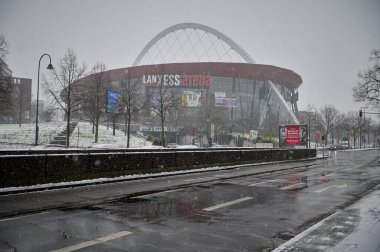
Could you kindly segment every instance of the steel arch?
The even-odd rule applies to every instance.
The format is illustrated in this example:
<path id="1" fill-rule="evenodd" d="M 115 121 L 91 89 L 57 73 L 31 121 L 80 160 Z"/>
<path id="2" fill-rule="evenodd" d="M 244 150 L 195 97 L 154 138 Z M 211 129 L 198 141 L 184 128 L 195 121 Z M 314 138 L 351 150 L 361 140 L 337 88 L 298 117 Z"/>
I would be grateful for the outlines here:
<path id="1" fill-rule="evenodd" d="M 230 38 L 224 34 L 215 29 L 208 26 L 196 23 L 180 23 L 182 24 L 177 24 L 169 27 L 159 33 L 151 40 L 148 43 L 139 54 L 133 63 L 132 66 L 138 65 L 142 59 L 152 46 L 158 42 L 162 38 L 169 34 L 178 30 L 185 29 L 195 29 L 204 31 L 213 35 L 220 39 L 226 43 L 235 51 L 248 63 L 256 64 L 251 56 L 241 47 L 234 41 Z"/>

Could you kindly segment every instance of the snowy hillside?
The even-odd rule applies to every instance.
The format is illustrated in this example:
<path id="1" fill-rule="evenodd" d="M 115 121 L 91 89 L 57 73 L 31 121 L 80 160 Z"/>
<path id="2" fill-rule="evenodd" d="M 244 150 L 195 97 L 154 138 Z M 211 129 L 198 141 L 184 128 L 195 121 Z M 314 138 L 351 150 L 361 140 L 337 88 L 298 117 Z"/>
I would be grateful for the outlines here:
<path id="1" fill-rule="evenodd" d="M 35 136 L 35 124 L 22 124 L 20 128 L 18 124 L 0 124 L 0 149 L 19 149 L 30 148 L 34 146 Z M 94 136 L 92 133 L 92 127 L 90 123 L 79 122 L 71 136 L 70 145 L 74 147 L 88 147 L 94 145 Z M 39 123 L 39 144 L 47 144 L 53 140 L 60 132 L 64 130 L 66 126 L 66 122 L 51 122 L 49 123 Z M 127 148 L 127 138 L 123 132 L 116 130 L 114 137 L 113 134 L 112 128 L 107 129 L 105 126 L 99 126 L 99 139 L 98 143 L 112 143 L 118 145 L 123 148 Z M 152 144 L 142 139 L 131 135 L 130 147 L 140 147 Z M 79 131 L 79 138 L 78 135 L 78 129 Z"/>

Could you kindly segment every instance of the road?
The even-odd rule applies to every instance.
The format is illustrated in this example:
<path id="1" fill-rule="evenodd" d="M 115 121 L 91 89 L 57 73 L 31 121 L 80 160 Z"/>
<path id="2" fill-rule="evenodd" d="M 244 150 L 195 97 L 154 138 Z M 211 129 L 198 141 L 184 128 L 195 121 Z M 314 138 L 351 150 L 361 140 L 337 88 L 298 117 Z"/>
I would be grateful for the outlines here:
<path id="1" fill-rule="evenodd" d="M 112 184 L 0 196 L 0 251 L 249 251 L 270 251 L 327 217 L 353 204 L 380 184 L 379 150 L 333 152 L 329 158 L 300 162 L 275 163 L 271 164 L 240 167 L 234 169 L 121 182 Z M 358 217 L 354 215 L 347 215 L 346 227 L 334 241 L 320 247 L 320 251 L 335 245 L 349 235 L 358 224 Z"/>

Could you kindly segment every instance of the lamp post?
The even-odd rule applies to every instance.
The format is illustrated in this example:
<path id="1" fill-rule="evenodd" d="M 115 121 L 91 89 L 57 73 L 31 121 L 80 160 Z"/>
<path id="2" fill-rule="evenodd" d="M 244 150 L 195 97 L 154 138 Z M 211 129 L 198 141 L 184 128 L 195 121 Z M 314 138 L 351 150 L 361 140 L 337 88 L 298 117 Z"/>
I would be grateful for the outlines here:
<path id="1" fill-rule="evenodd" d="M 361 124 L 360 127 L 361 131 L 360 135 L 361 133 L 360 138 L 361 139 L 360 143 L 361 141 L 360 145 L 361 147 L 361 143 L 364 142 L 363 145 L 364 150 L 366 147 L 365 148 L 366 143 L 365 132 L 364 133 L 365 129 L 365 109 L 369 107 L 362 107 L 359 109 L 363 109 L 363 130 Z M 364 137 L 364 141 L 362 140 L 362 136 Z"/>
<path id="2" fill-rule="evenodd" d="M 37 91 L 37 95 L 36 112 L 36 122 L 35 139 L 35 144 L 37 147 L 38 143 L 38 139 L 39 131 L 38 122 L 39 104 L 39 85 L 40 67 L 40 63 L 42 58 L 46 55 L 49 57 L 50 62 L 48 66 L 47 65 L 47 69 L 51 70 L 54 69 L 52 64 L 51 63 L 51 58 L 49 54 L 46 53 L 42 55 L 39 60 L 38 70 L 38 74 Z"/>

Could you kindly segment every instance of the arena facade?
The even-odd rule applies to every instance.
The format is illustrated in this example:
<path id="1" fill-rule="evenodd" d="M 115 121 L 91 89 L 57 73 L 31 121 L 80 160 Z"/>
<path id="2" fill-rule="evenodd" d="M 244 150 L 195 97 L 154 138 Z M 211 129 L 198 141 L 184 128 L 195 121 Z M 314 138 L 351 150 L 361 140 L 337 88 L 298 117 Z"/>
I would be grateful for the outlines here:
<path id="1" fill-rule="evenodd" d="M 163 131 L 160 122 L 152 111 L 158 110 L 170 102 L 170 106 L 165 107 L 164 131 L 167 136 L 167 142 L 176 142 L 182 144 L 198 143 L 202 145 L 208 145 L 212 143 L 221 143 L 222 135 L 239 136 L 254 140 L 259 136 L 267 132 L 272 132 L 277 135 L 279 124 L 298 124 L 297 113 L 298 89 L 302 83 L 301 77 L 291 70 L 271 65 L 256 64 L 247 53 L 228 37 L 212 28 L 198 24 L 189 23 L 172 26 L 166 29 L 153 38 L 144 48 L 131 67 L 104 71 L 104 88 L 124 94 L 132 82 L 137 86 L 134 95 L 144 100 L 144 105 L 139 115 L 133 118 L 134 131 L 140 134 L 149 135 L 159 134 Z M 198 46 L 203 42 L 199 42 L 202 37 L 212 37 L 211 41 L 214 55 L 207 53 L 207 46 Z M 78 84 L 91 85 L 92 74 L 80 80 Z M 178 43 L 184 42 L 178 46 L 179 49 L 173 48 L 174 43 L 167 42 L 171 37 L 175 36 Z M 171 55 L 156 52 L 164 51 L 159 46 L 163 44 L 162 40 L 166 40 L 166 47 L 171 46 L 166 52 Z M 181 60 L 170 54 L 183 50 L 182 55 L 187 57 Z M 204 60 L 200 58 L 199 48 L 206 51 Z M 191 40 L 190 36 L 195 34 L 199 40 Z M 216 55 L 220 55 L 216 60 L 210 57 Z M 218 46 L 225 51 L 218 53 Z M 184 40 L 180 40 L 180 35 L 186 36 Z M 185 51 L 186 46 L 190 49 L 190 53 Z M 121 121 L 124 119 L 119 115 Z"/>

